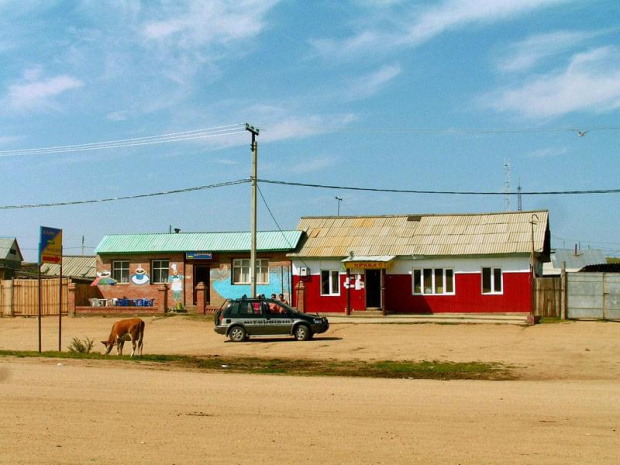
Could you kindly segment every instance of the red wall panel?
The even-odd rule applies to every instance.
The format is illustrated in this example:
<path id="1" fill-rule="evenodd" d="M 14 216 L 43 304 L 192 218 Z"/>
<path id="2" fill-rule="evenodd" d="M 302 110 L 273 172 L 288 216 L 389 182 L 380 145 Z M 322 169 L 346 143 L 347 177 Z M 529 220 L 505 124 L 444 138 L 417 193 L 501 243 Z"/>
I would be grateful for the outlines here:
<path id="1" fill-rule="evenodd" d="M 503 293 L 496 295 L 483 295 L 481 289 L 481 273 L 464 274 L 458 273 L 455 277 L 455 295 L 412 295 L 411 275 L 385 275 L 385 282 L 384 307 L 388 313 L 511 313 L 530 312 L 531 304 L 530 273 L 503 273 Z M 320 296 L 320 276 L 314 275 L 303 279 L 306 287 L 305 312 L 333 312 L 344 313 L 347 305 L 347 293 L 343 286 L 345 276 L 341 275 L 341 296 Z M 351 310 L 365 310 L 365 290 L 351 290 Z M 294 286 L 301 279 L 295 275 Z"/>

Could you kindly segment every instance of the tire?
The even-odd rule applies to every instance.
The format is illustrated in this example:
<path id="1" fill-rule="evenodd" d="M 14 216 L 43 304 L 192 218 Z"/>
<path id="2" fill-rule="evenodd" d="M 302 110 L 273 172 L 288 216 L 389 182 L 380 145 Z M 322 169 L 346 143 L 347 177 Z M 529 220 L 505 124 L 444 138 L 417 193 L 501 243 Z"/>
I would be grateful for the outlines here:
<path id="1" fill-rule="evenodd" d="M 294 336 L 296 340 L 301 341 L 305 341 L 309 340 L 312 336 L 312 333 L 310 329 L 307 325 L 303 324 L 299 324 L 295 329 L 294 332 Z"/>
<path id="2" fill-rule="evenodd" d="M 246 340 L 247 336 L 246 332 L 244 328 L 240 326 L 234 326 L 229 330 L 229 334 L 228 335 L 231 341 L 236 342 L 241 342 L 245 340 Z"/>

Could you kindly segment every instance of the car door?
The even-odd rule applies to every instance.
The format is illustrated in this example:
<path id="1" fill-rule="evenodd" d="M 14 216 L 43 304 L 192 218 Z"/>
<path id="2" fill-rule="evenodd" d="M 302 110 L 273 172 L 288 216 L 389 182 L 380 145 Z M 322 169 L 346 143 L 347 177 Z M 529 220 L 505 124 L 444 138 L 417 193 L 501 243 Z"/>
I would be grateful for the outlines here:
<path id="1" fill-rule="evenodd" d="M 260 301 L 248 301 L 246 311 L 246 316 L 244 319 L 244 326 L 248 335 L 259 335 L 270 334 L 267 329 L 266 322 L 266 313 L 264 309 L 264 303 Z"/>
<path id="2" fill-rule="evenodd" d="M 292 319 L 288 313 L 285 307 L 275 302 L 269 302 L 267 306 L 267 325 L 269 329 L 269 334 L 279 335 L 282 334 L 290 334 L 291 332 Z"/>

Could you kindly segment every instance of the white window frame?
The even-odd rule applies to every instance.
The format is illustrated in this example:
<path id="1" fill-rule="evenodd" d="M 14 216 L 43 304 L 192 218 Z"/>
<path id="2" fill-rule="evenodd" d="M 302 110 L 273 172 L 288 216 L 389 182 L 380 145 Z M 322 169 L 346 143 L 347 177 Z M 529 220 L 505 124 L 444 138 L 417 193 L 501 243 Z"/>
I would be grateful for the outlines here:
<path id="1" fill-rule="evenodd" d="M 130 260 L 112 260 L 112 268 L 111 272 L 112 278 L 116 280 L 118 284 L 119 283 L 129 283 L 129 276 Z"/>
<path id="2" fill-rule="evenodd" d="M 152 284 L 163 284 L 168 282 L 170 261 L 167 259 L 156 259 L 151 261 L 151 272 Z M 161 277 L 165 275 L 164 279 Z M 159 279 L 156 278 L 159 276 Z"/>
<path id="3" fill-rule="evenodd" d="M 233 260 L 231 278 L 233 285 L 244 285 L 251 284 L 251 280 L 250 269 L 251 267 L 249 258 L 237 258 Z M 269 285 L 269 259 L 256 259 L 257 276 L 256 283 L 260 285 Z"/>
<path id="4" fill-rule="evenodd" d="M 340 296 L 340 272 L 337 270 L 332 270 L 326 269 L 320 271 L 320 290 L 321 296 Z M 324 294 L 324 273 L 328 273 L 327 278 L 327 284 L 329 288 L 329 292 Z"/>
<path id="5" fill-rule="evenodd" d="M 434 295 L 438 296 L 449 295 L 455 295 L 456 291 L 455 286 L 455 274 L 453 268 L 414 268 L 412 271 L 412 295 Z M 441 292 L 437 291 L 442 288 Z M 451 286 L 451 290 L 447 289 Z"/>
<path id="6" fill-rule="evenodd" d="M 500 267 L 482 267 L 481 274 L 481 293 L 484 295 L 503 295 L 503 277 L 504 273 Z M 489 291 L 485 291 L 485 270 L 489 270 Z M 499 283 L 497 283 L 497 272 L 499 275 Z"/>

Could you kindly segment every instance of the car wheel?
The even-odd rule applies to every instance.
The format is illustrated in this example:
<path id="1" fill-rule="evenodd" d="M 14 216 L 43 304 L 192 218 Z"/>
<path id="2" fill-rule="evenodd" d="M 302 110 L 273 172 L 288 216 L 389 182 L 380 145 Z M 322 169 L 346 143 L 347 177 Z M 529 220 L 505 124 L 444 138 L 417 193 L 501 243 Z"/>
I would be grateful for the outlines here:
<path id="1" fill-rule="evenodd" d="M 243 327 L 239 326 L 235 326 L 229 330 L 229 337 L 231 341 L 236 342 L 241 342 L 245 340 L 246 340 L 246 332 Z"/>
<path id="2" fill-rule="evenodd" d="M 312 334 L 308 326 L 304 324 L 300 324 L 295 328 L 294 335 L 295 339 L 299 341 L 306 341 L 310 339 L 312 335 Z"/>

